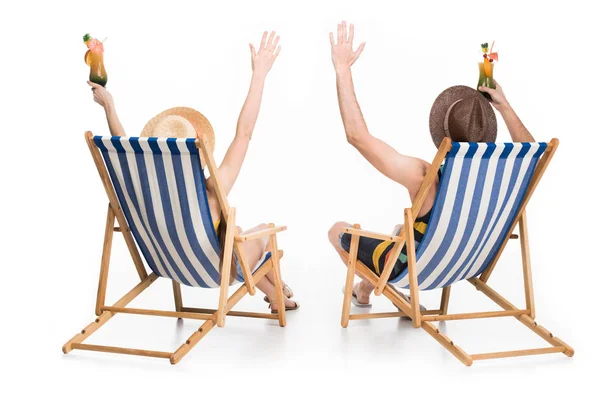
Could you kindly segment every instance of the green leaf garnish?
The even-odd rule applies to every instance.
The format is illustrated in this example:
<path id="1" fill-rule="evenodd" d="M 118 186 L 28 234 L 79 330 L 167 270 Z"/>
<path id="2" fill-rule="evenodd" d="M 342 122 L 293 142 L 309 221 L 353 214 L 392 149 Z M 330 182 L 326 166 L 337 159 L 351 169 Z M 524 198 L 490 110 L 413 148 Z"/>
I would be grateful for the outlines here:
<path id="1" fill-rule="evenodd" d="M 86 43 L 91 39 L 91 37 L 89 33 L 86 33 L 83 37 L 83 42 Z"/>
<path id="2" fill-rule="evenodd" d="M 487 42 L 482 44 L 481 45 L 482 49 L 484 49 L 488 48 L 488 44 Z"/>

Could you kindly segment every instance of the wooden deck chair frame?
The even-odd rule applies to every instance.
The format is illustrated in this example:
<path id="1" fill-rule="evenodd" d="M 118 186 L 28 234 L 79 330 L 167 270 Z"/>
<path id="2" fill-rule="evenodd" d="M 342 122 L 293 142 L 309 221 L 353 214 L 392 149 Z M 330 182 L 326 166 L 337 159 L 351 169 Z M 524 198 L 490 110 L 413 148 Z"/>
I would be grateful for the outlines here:
<path id="1" fill-rule="evenodd" d="M 276 234 L 287 227 L 269 224 L 268 228 L 242 235 L 236 234 L 235 208 L 229 206 L 226 195 L 219 183 L 218 172 L 214 159 L 205 141 L 197 139 L 195 143 L 203 156 L 210 173 L 214 180 L 216 192 L 223 216 L 227 222 L 222 265 L 230 265 L 234 247 L 239 260 L 245 283 L 228 298 L 229 288 L 230 268 L 222 268 L 218 308 L 213 309 L 185 307 L 183 304 L 180 283 L 173 281 L 175 311 L 167 311 L 147 309 L 127 308 L 128 304 L 160 277 L 154 273 L 147 273 L 128 224 L 122 210 L 98 148 L 94 145 L 92 132 L 87 131 L 84 136 L 109 199 L 95 311 L 97 318 L 64 344 L 62 349 L 65 354 L 74 349 L 164 358 L 168 358 L 173 365 L 179 362 L 215 325 L 223 328 L 226 316 L 272 319 L 277 319 L 281 328 L 286 325 L 285 305 L 279 261 L 284 252 L 278 250 Z M 96 345 L 82 342 L 118 313 L 196 319 L 205 321 L 175 352 L 168 352 Z M 120 232 L 124 238 L 141 281 L 110 307 L 105 305 L 105 298 L 113 236 L 113 232 Z M 231 310 L 245 294 L 255 295 L 255 283 L 260 281 L 270 271 L 274 271 L 278 308 L 279 312 L 275 314 L 238 311 Z M 268 236 L 271 247 L 271 258 L 252 275 L 241 243 L 261 238 Z M 115 227 L 115 219 L 119 225 Z"/>
<path id="2" fill-rule="evenodd" d="M 530 260 L 527 222 L 525 211 L 526 206 L 555 152 L 559 143 L 557 139 L 552 139 L 536 167 L 522 202 L 514 220 L 495 257 L 480 276 L 471 278 L 469 282 L 504 310 L 500 311 L 448 314 L 448 306 L 451 286 L 443 287 L 439 309 L 420 311 L 419 294 L 417 282 L 415 245 L 413 224 L 434 181 L 438 170 L 452 146 L 450 138 L 444 138 L 419 190 L 411 208 L 404 209 L 404 225 L 398 236 L 381 234 L 362 230 L 358 224 L 345 228 L 345 232 L 351 234 L 350 250 L 342 255 L 348 267 L 344 292 L 341 326 L 347 328 L 349 320 L 396 317 L 409 317 L 415 329 L 421 327 L 463 363 L 469 367 L 476 360 L 554 353 L 563 353 L 571 358 L 575 354 L 573 349 L 535 321 L 535 309 Z M 549 343 L 551 347 L 476 354 L 468 354 L 431 323 L 435 321 L 460 320 L 499 317 L 514 317 Z M 522 309 L 515 306 L 490 287 L 487 282 L 509 239 L 520 238 L 526 307 Z M 355 272 L 375 285 L 375 295 L 383 294 L 400 310 L 397 312 L 350 314 L 350 309 Z M 357 259 L 358 243 L 361 236 L 394 242 L 391 254 L 380 276 L 378 276 Z M 405 243 L 407 248 L 410 303 L 387 283 L 395 261 Z M 519 234 L 511 234 L 519 223 Z"/>

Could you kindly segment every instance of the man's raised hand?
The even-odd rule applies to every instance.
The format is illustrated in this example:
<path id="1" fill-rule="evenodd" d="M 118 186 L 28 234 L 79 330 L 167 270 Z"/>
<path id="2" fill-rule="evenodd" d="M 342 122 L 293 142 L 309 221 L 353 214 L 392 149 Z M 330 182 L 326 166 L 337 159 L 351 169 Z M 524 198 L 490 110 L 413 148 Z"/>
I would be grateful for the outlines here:
<path id="1" fill-rule="evenodd" d="M 330 32 L 329 36 L 331 45 L 331 49 L 332 59 L 336 72 L 347 70 L 351 67 L 361 54 L 365 46 L 365 42 L 362 42 L 358 47 L 356 51 L 353 51 L 354 25 L 350 24 L 348 33 L 346 21 L 342 21 L 342 23 L 338 24 L 337 33 L 337 45 L 334 39 L 334 35 Z"/>

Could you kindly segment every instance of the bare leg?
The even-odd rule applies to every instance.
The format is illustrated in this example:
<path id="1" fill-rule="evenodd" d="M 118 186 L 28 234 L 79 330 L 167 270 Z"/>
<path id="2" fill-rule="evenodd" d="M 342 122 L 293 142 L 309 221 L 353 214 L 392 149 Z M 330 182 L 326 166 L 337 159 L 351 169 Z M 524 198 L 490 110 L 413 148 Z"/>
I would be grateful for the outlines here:
<path id="1" fill-rule="evenodd" d="M 340 240 L 340 236 L 343 231 L 343 229 L 352 225 L 346 222 L 341 221 L 335 223 L 330 229 L 328 234 L 330 242 L 345 263 L 344 257 L 341 255 L 347 252 L 341 247 Z M 354 286 L 353 290 L 357 297 L 359 303 L 368 304 L 370 301 L 370 295 L 376 287 L 358 273 L 355 273 L 363 280 Z M 397 234 L 403 225 L 396 225 L 394 228 L 393 234 Z"/>
<path id="2" fill-rule="evenodd" d="M 255 240 L 244 242 L 241 245 L 247 258 L 250 268 L 253 268 L 258 262 L 267 248 L 268 238 L 260 238 Z M 276 293 L 274 284 L 275 278 L 273 271 L 269 271 L 262 280 L 256 283 L 256 287 L 264 293 L 272 302 L 272 309 L 277 310 L 277 305 L 274 301 L 276 298 Z M 247 233 L 267 228 L 267 224 L 262 224 L 242 233 Z M 296 303 L 284 296 L 286 307 L 294 307 Z"/>

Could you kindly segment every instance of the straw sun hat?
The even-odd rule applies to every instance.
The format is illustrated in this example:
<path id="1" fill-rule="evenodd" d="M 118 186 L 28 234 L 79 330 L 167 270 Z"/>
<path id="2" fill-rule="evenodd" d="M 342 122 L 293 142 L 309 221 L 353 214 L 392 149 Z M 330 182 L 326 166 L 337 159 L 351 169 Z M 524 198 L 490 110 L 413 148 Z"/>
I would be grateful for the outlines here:
<path id="1" fill-rule="evenodd" d="M 213 129 L 207 118 L 199 112 L 191 108 L 185 107 L 176 107 L 164 111 L 152 118 L 145 126 L 140 136 L 143 137 L 164 137 L 187 138 L 204 138 L 208 144 L 208 150 L 212 153 L 214 149 L 215 137 Z M 206 165 L 202 156 L 202 165 Z"/>
<path id="2" fill-rule="evenodd" d="M 429 122 L 430 132 L 435 145 L 438 149 L 444 137 L 449 137 L 456 142 L 494 142 L 497 134 L 497 123 L 495 113 L 487 99 L 475 89 L 466 86 L 458 85 L 444 90 L 436 99 L 431 109 Z"/>

